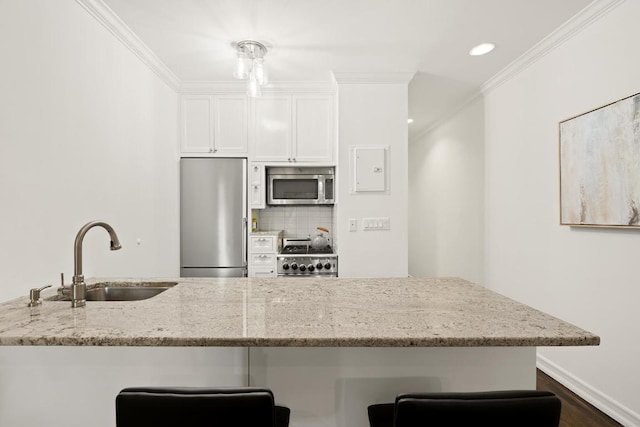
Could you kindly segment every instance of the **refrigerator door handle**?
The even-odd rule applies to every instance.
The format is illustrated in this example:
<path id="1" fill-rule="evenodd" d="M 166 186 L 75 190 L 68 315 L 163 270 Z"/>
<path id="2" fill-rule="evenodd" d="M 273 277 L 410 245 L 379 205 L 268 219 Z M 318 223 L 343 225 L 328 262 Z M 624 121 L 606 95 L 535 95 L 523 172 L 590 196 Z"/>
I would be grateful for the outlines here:
<path id="1" fill-rule="evenodd" d="M 243 267 L 247 267 L 248 266 L 247 259 L 247 241 L 248 237 L 247 232 L 248 221 L 246 217 L 245 216 L 242 220 L 242 249 Z"/>

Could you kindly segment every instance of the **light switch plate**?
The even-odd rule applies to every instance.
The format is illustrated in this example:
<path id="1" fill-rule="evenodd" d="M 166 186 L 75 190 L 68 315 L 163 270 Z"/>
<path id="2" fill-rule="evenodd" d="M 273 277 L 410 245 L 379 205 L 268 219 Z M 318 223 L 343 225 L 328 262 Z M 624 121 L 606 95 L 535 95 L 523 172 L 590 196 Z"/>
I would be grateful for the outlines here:
<path id="1" fill-rule="evenodd" d="M 357 219 L 349 219 L 349 225 L 348 225 L 350 233 L 351 232 L 356 232 L 357 230 Z"/>
<path id="2" fill-rule="evenodd" d="M 367 231 L 388 230 L 390 229 L 390 219 L 387 217 L 370 217 L 362 219 L 363 223 L 363 230 Z"/>

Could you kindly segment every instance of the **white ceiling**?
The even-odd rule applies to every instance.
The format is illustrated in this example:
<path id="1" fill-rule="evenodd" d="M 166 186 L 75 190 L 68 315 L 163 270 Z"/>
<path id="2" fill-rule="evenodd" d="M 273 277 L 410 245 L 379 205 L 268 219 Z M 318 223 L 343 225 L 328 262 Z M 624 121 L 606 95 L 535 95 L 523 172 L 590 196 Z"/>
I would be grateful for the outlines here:
<path id="1" fill-rule="evenodd" d="M 409 88 L 409 112 L 415 121 L 410 127 L 410 135 L 415 135 L 478 91 L 479 86 L 589 4 L 590 0 L 267 0 L 103 0 L 173 72 L 182 82 L 201 81 L 230 81 L 235 57 L 231 43 L 246 39 L 258 40 L 269 48 L 265 61 L 271 82 L 331 81 L 331 71 L 375 72 L 418 71 Z M 467 54 L 472 46 L 485 41 L 496 42 L 497 50 L 483 57 L 472 57 Z"/>

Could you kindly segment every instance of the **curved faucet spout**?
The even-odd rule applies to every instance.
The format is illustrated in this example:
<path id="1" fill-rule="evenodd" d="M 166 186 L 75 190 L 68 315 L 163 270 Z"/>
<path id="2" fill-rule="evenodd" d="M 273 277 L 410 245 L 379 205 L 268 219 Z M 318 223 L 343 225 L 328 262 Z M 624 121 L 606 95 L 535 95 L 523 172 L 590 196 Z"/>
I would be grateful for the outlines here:
<path id="1" fill-rule="evenodd" d="M 111 240 L 110 243 L 110 249 L 115 250 L 122 249 L 117 235 L 112 227 L 108 224 L 102 221 L 93 221 L 84 225 L 79 231 L 76 236 L 74 246 L 74 275 L 78 276 L 82 276 L 82 246 L 84 237 L 91 228 L 98 226 L 103 227 L 109 234 Z"/>
<path id="2" fill-rule="evenodd" d="M 84 281 L 82 263 L 82 246 L 84 237 L 89 230 L 94 227 L 99 226 L 103 228 L 109 233 L 110 239 L 110 249 L 115 250 L 122 249 L 117 235 L 112 227 L 108 224 L 102 221 L 93 221 L 84 225 L 79 231 L 76 236 L 74 244 L 74 272 L 72 288 L 72 307 L 79 307 L 85 305 L 85 292 L 86 286 Z"/>

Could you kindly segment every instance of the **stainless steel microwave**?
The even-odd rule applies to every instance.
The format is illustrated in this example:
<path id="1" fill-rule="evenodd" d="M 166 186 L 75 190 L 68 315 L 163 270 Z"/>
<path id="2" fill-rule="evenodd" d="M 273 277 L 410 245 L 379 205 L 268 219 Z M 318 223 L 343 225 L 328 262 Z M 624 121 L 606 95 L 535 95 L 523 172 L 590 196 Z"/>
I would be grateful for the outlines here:
<path id="1" fill-rule="evenodd" d="M 267 167 L 267 204 L 272 205 L 334 205 L 334 200 L 335 175 L 333 167 Z"/>

